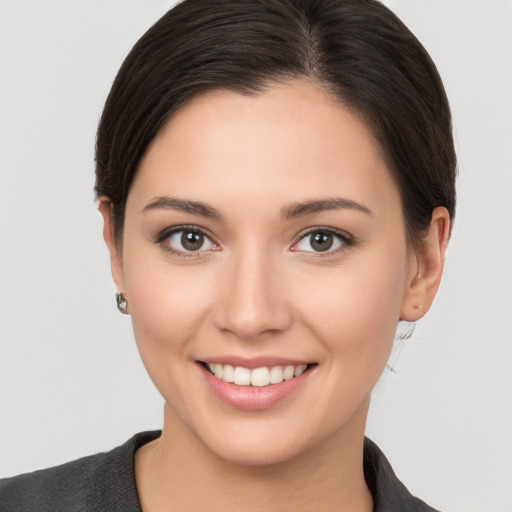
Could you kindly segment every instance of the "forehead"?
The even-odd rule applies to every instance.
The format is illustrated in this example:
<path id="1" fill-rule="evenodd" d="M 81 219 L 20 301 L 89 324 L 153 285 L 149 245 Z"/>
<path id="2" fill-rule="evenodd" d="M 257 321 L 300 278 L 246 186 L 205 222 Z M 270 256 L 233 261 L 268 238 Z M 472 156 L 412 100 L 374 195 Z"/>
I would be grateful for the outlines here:
<path id="1" fill-rule="evenodd" d="M 210 91 L 195 98 L 178 110 L 161 130 L 151 144 L 142 161 L 133 185 L 129 201 L 146 202 L 151 196 L 167 194 L 202 200 L 223 202 L 226 207 L 240 197 L 249 201 L 265 198 L 267 206 L 271 198 L 280 203 L 337 195 L 346 196 L 355 201 L 370 201 L 376 206 L 399 208 L 399 196 L 389 172 L 379 153 L 378 146 L 366 125 L 353 111 L 337 102 L 318 85 L 303 80 L 272 85 L 262 93 L 247 95 L 225 90 Z"/>

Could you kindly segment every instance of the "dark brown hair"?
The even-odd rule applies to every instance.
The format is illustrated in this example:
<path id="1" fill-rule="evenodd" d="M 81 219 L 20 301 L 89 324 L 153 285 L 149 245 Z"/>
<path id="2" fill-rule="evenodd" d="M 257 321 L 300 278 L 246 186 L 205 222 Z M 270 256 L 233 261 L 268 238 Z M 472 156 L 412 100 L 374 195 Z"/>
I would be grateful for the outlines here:
<path id="1" fill-rule="evenodd" d="M 338 100 L 358 113 L 374 134 L 384 158 L 400 190 L 407 233 L 410 241 L 417 243 L 430 222 L 433 209 L 444 205 L 454 218 L 456 159 L 453 142 L 450 109 L 440 77 L 429 55 L 416 38 L 392 12 L 376 0 L 184 0 L 169 11 L 143 35 L 128 55 L 118 73 L 106 102 L 97 133 L 96 158 L 96 195 L 110 198 L 113 208 L 114 226 L 118 242 L 121 238 L 127 197 L 142 157 L 160 128 L 179 107 L 202 92 L 213 89 L 227 89 L 246 94 L 257 94 L 274 82 L 298 78 L 311 79 L 319 83 Z"/>

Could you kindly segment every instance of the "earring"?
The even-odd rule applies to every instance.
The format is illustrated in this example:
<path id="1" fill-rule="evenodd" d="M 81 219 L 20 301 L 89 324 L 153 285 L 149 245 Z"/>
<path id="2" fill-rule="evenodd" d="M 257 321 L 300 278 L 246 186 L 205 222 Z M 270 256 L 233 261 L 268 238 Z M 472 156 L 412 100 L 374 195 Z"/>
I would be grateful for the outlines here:
<path id="1" fill-rule="evenodd" d="M 117 292 L 115 293 L 116 303 L 118 308 L 121 313 L 126 314 L 127 314 L 127 301 L 122 292 Z"/>
<path id="2" fill-rule="evenodd" d="M 424 307 L 421 305 L 417 306 L 414 306 L 414 309 L 416 309 L 422 312 L 424 311 Z"/>

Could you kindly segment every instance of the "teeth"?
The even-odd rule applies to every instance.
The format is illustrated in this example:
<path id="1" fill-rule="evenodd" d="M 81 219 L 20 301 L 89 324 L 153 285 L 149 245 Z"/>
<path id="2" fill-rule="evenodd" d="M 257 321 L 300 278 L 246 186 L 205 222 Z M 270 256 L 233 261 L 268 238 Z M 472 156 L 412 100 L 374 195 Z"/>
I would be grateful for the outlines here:
<path id="1" fill-rule="evenodd" d="M 292 366 L 287 366 L 283 372 L 283 379 L 285 380 L 289 380 L 294 377 L 295 368 Z"/>
<path id="2" fill-rule="evenodd" d="M 234 370 L 233 379 L 234 383 L 238 385 L 246 385 L 246 386 L 250 385 L 251 377 L 251 372 L 249 369 L 242 367 L 236 367 Z"/>
<path id="3" fill-rule="evenodd" d="M 263 367 L 252 370 L 251 375 L 251 385 L 259 387 L 268 386 L 270 383 L 270 373 L 267 367 Z"/>
<path id="4" fill-rule="evenodd" d="M 294 376 L 297 377 L 299 376 L 306 370 L 307 366 L 308 365 L 300 365 L 296 367 L 294 371 Z"/>
<path id="5" fill-rule="evenodd" d="M 300 376 L 307 369 L 307 365 L 302 365 L 294 366 L 290 365 L 285 367 L 277 366 L 269 368 L 265 367 L 256 368 L 252 370 L 244 367 L 234 367 L 230 365 L 225 365 L 208 363 L 207 366 L 215 377 L 230 383 L 234 382 L 236 385 L 262 387 L 274 384 L 278 384 L 284 381 Z"/>
<path id="6" fill-rule="evenodd" d="M 220 364 L 215 364 L 214 367 L 214 373 L 217 378 L 222 379 L 223 375 L 223 366 Z"/>
<path id="7" fill-rule="evenodd" d="M 269 379 L 271 384 L 275 384 L 279 383 L 283 381 L 283 371 L 281 367 L 277 366 L 278 367 L 273 367 L 270 372 L 270 377 Z"/>
<path id="8" fill-rule="evenodd" d="M 223 372 L 222 379 L 227 382 L 233 382 L 234 380 L 234 367 L 230 365 L 225 365 L 223 368 Z"/>

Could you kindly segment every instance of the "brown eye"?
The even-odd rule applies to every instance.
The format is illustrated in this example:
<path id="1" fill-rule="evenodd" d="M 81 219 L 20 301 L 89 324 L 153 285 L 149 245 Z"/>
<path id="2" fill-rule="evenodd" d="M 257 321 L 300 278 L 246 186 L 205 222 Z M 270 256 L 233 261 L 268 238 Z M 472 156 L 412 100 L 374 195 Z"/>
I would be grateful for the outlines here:
<path id="1" fill-rule="evenodd" d="M 311 246 L 315 251 L 320 252 L 326 251 L 330 249 L 333 245 L 334 239 L 333 235 L 329 233 L 317 232 L 312 235 L 310 242 Z"/>
<path id="2" fill-rule="evenodd" d="M 333 252 L 345 245 L 350 245 L 352 242 L 349 237 L 337 232 L 324 229 L 317 229 L 306 234 L 295 244 L 292 250 L 296 251 L 320 253 L 327 252 Z"/>
<path id="3" fill-rule="evenodd" d="M 181 237 L 181 244 L 185 250 L 190 251 L 197 251 L 201 249 L 204 243 L 205 238 L 203 234 L 199 232 L 193 231 L 183 231 Z"/>
<path id="4" fill-rule="evenodd" d="M 205 233 L 197 229 L 188 229 L 183 228 L 162 234 L 157 240 L 158 243 L 163 244 L 166 248 L 172 252 L 185 254 L 194 252 L 197 253 L 212 250 L 217 250 L 218 248 Z"/>

